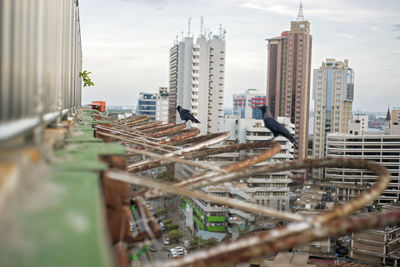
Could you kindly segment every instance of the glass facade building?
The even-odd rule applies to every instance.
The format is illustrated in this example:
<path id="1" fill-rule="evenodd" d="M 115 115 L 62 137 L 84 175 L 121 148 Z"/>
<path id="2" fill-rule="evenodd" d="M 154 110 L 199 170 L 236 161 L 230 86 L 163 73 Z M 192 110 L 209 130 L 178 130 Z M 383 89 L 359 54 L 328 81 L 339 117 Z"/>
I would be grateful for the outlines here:
<path id="1" fill-rule="evenodd" d="M 137 107 L 136 112 L 139 116 L 140 115 L 156 116 L 156 108 L 157 94 L 145 93 L 140 93 Z"/>

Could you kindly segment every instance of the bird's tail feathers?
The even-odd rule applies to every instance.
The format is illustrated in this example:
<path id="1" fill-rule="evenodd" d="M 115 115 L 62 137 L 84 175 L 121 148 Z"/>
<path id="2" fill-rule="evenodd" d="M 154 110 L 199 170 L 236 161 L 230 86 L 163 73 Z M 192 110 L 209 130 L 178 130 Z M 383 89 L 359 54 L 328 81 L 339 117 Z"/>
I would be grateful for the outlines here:
<path id="1" fill-rule="evenodd" d="M 201 122 L 196 119 L 194 119 L 193 122 L 198 123 L 199 123 Z"/>
<path id="2" fill-rule="evenodd" d="M 291 141 L 296 149 L 298 149 L 298 145 L 296 141 L 294 139 Z"/>
<path id="3" fill-rule="evenodd" d="M 294 137 L 290 139 L 290 141 L 294 146 L 297 150 L 298 148 L 298 144 L 295 139 Z"/>

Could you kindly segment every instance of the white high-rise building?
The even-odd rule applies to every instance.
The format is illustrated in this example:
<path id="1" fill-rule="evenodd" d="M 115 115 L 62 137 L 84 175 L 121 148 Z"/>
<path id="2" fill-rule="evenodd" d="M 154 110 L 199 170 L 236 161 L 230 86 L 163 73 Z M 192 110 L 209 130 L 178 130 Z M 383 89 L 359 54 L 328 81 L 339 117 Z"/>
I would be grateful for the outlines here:
<path id="1" fill-rule="evenodd" d="M 159 92 L 156 96 L 156 120 L 159 120 L 163 122 L 163 123 L 167 123 L 168 121 L 168 88 L 166 87 L 161 87 L 159 88 Z"/>
<path id="2" fill-rule="evenodd" d="M 184 108 L 190 110 L 193 114 L 200 122 L 199 124 L 193 124 L 193 126 L 199 128 L 202 134 L 213 133 L 219 131 L 218 118 L 223 118 L 223 106 L 225 67 L 225 32 L 220 28 L 220 34 L 206 37 L 203 32 L 194 44 L 192 37 L 185 37 L 181 42 L 176 42 L 170 50 L 169 109 L 168 122 L 182 123 L 175 108 L 179 105 Z"/>
<path id="3" fill-rule="evenodd" d="M 243 189 L 246 193 L 250 195 L 252 202 L 272 208 L 280 210 L 288 210 L 289 206 L 289 196 L 290 190 L 289 185 L 292 181 L 290 177 L 291 171 L 282 171 L 280 172 L 256 175 L 246 180 L 247 188 Z M 227 142 L 238 143 L 249 143 L 259 141 L 267 141 L 274 136 L 264 125 L 263 120 L 241 118 L 233 116 L 226 116 L 221 120 L 221 124 L 223 131 L 230 131 L 230 136 Z M 281 150 L 270 159 L 256 165 L 262 165 L 293 160 L 294 151 L 293 144 L 283 136 L 279 136 L 273 140 L 277 142 L 281 145 Z M 286 117 L 278 117 L 277 121 L 286 127 L 292 135 L 294 133 L 294 124 L 290 123 L 290 118 Z M 214 155 L 210 158 L 215 162 L 221 162 L 231 159 L 234 153 L 230 154 Z M 252 151 L 246 152 L 246 156 L 250 157 L 265 150 L 263 147 Z M 239 160 L 239 152 L 238 154 L 236 160 Z"/>
<path id="4" fill-rule="evenodd" d="M 354 92 L 354 72 L 348 65 L 348 61 L 346 58 L 343 62 L 328 58 L 319 68 L 314 70 L 313 75 L 313 97 L 314 103 L 313 158 L 322 158 L 325 156 L 326 134 L 331 133 L 346 133 L 349 125 L 349 120 L 352 120 L 352 104 Z M 313 178 L 322 178 L 323 173 L 323 169 L 313 169 Z"/>

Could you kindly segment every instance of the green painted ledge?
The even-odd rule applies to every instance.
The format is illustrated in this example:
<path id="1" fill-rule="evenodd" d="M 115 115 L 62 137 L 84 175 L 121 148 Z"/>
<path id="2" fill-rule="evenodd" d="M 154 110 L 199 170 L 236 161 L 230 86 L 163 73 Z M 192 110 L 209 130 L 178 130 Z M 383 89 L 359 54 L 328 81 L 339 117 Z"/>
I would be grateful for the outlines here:
<path id="1" fill-rule="evenodd" d="M 13 242 L 0 250 L 0 266 L 38 266 L 49 267 L 56 266 L 60 267 L 75 266 L 114 266 L 111 250 L 109 247 L 105 229 L 100 186 L 98 176 L 91 172 L 59 172 L 55 171 L 52 178 L 41 179 L 40 187 L 47 188 L 48 192 L 40 196 L 43 203 L 36 208 L 26 208 L 18 214 L 16 222 L 13 226 Z M 31 196 L 35 199 L 39 196 Z"/>
<path id="2" fill-rule="evenodd" d="M 99 155 L 122 155 L 126 153 L 122 145 L 114 143 L 103 143 L 101 139 L 94 138 L 94 130 L 91 125 L 95 123 L 90 117 L 83 114 L 79 118 L 80 123 L 75 124 L 74 135 L 67 137 L 65 146 L 59 150 L 55 151 L 55 159 L 48 177 L 43 177 L 37 180 L 34 186 L 40 188 L 36 193 L 32 192 L 26 196 L 27 200 L 20 209 L 15 211 L 13 223 L 10 227 L 8 235 L 10 239 L 6 246 L 0 248 L 0 266 L 23 266 L 57 267 L 115 266 L 106 230 L 101 187 L 98 172 L 107 169 L 107 165 L 98 160 Z M 40 206 L 34 203 L 40 198 Z"/>

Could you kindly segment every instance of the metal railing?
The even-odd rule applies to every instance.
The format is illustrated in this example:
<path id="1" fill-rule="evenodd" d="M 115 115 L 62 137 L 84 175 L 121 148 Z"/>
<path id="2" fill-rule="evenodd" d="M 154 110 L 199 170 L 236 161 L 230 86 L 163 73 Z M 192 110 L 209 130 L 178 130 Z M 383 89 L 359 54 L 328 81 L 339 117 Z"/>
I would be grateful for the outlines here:
<path id="1" fill-rule="evenodd" d="M 0 0 L 0 126 L 0 141 L 4 141 L 12 137 L 31 130 L 35 127 L 56 120 L 81 104 L 81 83 L 79 75 L 81 68 L 82 56 L 78 1 L 74 0 Z"/>

